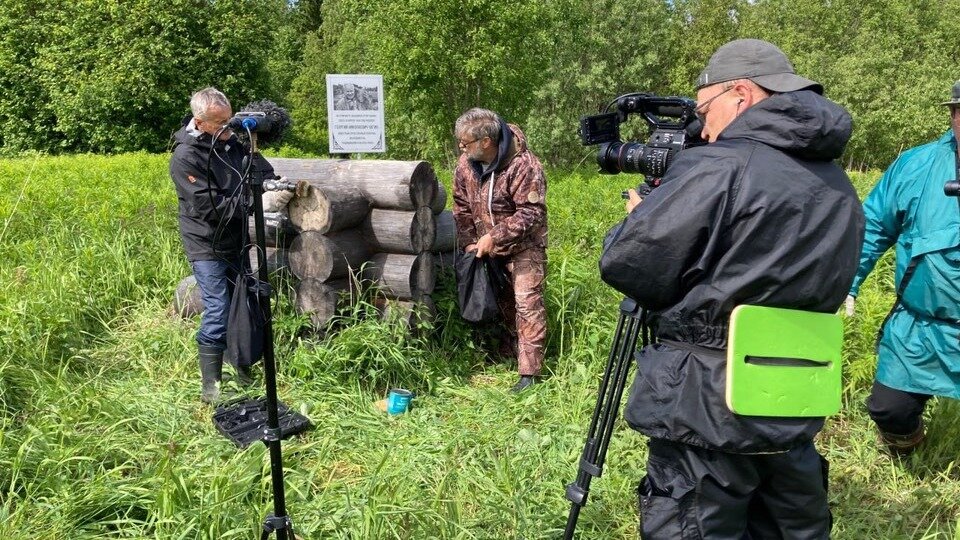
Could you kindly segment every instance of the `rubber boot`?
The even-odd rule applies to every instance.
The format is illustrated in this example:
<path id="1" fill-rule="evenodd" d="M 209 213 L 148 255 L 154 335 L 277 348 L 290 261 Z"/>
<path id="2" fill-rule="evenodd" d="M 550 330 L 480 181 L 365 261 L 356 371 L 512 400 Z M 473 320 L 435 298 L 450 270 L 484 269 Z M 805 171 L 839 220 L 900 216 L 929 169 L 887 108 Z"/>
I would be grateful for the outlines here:
<path id="1" fill-rule="evenodd" d="M 201 399 L 204 403 L 212 404 L 216 402 L 219 398 L 220 391 L 219 386 L 222 376 L 222 350 L 218 348 L 207 346 L 199 346 L 199 364 L 202 384 Z"/>
<path id="2" fill-rule="evenodd" d="M 511 392 L 515 394 L 521 392 L 525 389 L 533 385 L 538 383 L 536 376 L 528 375 L 521 375 L 517 383 L 512 387 Z"/>
<path id="3" fill-rule="evenodd" d="M 919 427 L 913 433 L 904 435 L 890 433 L 879 430 L 881 442 L 886 445 L 887 449 L 892 455 L 904 457 L 913 452 L 925 439 L 925 426 L 921 420 Z"/>

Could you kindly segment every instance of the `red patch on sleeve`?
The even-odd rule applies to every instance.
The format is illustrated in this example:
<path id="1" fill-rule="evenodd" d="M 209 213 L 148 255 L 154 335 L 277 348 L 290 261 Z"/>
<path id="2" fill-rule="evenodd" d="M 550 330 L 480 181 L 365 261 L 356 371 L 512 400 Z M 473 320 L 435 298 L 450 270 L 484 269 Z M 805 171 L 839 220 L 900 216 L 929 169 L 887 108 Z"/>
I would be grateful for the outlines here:
<path id="1" fill-rule="evenodd" d="M 197 179 L 193 176 L 192 175 L 188 175 L 187 178 L 190 183 L 196 183 Z"/>

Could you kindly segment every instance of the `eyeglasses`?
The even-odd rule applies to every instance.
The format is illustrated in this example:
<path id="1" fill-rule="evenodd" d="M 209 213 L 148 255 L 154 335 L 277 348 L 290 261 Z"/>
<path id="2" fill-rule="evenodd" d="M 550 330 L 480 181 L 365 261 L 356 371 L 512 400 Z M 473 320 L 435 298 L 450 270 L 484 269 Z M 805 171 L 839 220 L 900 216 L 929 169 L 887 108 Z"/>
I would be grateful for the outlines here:
<path id="1" fill-rule="evenodd" d="M 730 86 L 718 94 L 700 104 L 698 104 L 694 110 L 695 114 L 701 123 L 705 122 L 705 116 L 709 109 L 710 103 L 719 97 L 733 88 L 733 86 Z"/>
<path id="2" fill-rule="evenodd" d="M 486 137 L 480 137 L 469 141 L 463 141 L 459 140 L 458 139 L 457 144 L 459 148 L 464 149 L 475 142 L 481 140 Z"/>
<path id="3" fill-rule="evenodd" d="M 199 121 L 210 126 L 214 128 L 215 131 L 218 131 L 224 128 L 228 125 L 230 118 L 221 122 L 220 121 L 206 120 L 198 118 Z"/>

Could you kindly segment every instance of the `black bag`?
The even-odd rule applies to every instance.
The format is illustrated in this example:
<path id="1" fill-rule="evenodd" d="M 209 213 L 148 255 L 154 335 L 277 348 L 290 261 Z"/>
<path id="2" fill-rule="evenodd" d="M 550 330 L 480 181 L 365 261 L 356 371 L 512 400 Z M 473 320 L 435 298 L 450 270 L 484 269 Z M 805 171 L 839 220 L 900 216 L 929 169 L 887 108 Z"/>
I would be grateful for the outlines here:
<path id="1" fill-rule="evenodd" d="M 455 257 L 455 270 L 457 283 L 459 307 L 462 318 L 470 322 L 485 322 L 495 320 L 499 314 L 497 296 L 500 291 L 509 286 L 509 279 L 503 264 L 499 259 L 485 256 L 479 258 L 475 256 L 474 252 L 457 251 Z"/>
<path id="2" fill-rule="evenodd" d="M 225 357 L 233 366 L 250 366 L 259 361 L 263 354 L 265 318 L 259 301 L 258 294 L 262 298 L 269 298 L 270 292 L 270 285 L 254 277 L 241 273 L 235 286 L 229 312 L 228 325 L 226 338 L 227 346 Z"/>

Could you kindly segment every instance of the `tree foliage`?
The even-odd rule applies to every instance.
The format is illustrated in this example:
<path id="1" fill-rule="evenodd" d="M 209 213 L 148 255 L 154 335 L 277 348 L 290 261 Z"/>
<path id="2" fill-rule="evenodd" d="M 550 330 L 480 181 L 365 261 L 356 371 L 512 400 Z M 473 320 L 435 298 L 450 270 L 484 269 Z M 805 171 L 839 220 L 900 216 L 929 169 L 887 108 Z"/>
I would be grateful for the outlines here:
<path id="1" fill-rule="evenodd" d="M 530 110 L 534 89 L 544 83 L 550 57 L 538 53 L 546 49 L 552 13 L 546 1 L 508 4 L 483 0 L 452 1 L 448 0 L 393 0 L 372 5 L 364 0 L 324 2 L 322 30 L 309 41 L 304 56 L 304 70 L 294 83 L 292 102 L 300 121 L 324 130 L 325 96 L 323 75 L 327 73 L 378 73 L 384 76 L 388 144 L 394 155 L 436 158 L 452 150 L 452 124 L 460 113 L 475 105 L 497 110 L 508 119 L 516 119 Z"/>
<path id="2" fill-rule="evenodd" d="M 551 164 L 573 164 L 591 158 L 593 150 L 580 148 L 576 134 L 577 120 L 622 93 L 634 91 L 693 96 L 693 82 L 714 49 L 731 39 L 756 36 L 777 43 L 791 58 L 798 71 L 825 84 L 827 96 L 847 107 L 855 118 L 855 131 L 844 159 L 853 166 L 883 167 L 902 149 L 937 136 L 948 127 L 944 109 L 938 105 L 960 73 L 950 70 L 958 45 L 951 38 L 960 23 L 960 13 L 932 0 L 909 0 L 902 2 L 835 0 L 562 0 L 527 2 L 520 10 L 492 0 L 388 2 L 374 9 L 360 0 L 327 0 L 322 27 L 303 58 L 303 70 L 294 84 L 294 114 L 308 118 L 307 131 L 316 135 L 315 149 L 326 147 L 324 73 L 383 73 L 386 88 L 388 136 L 391 156 L 449 159 L 453 154 L 448 131 L 459 112 L 473 105 L 492 108 L 526 128 L 531 146 Z M 626 135 L 643 140 L 643 125 L 630 125 Z"/>
<path id="3" fill-rule="evenodd" d="M 581 146 L 576 130 L 579 116 L 596 113 L 618 95 L 639 91 L 668 94 L 672 91 L 667 76 L 674 47 L 675 24 L 665 3 L 660 0 L 643 0 L 627 3 L 611 0 L 591 0 L 583 3 L 573 0 L 552 1 L 554 28 L 550 45 L 551 61 L 545 82 L 534 89 L 535 103 L 524 119 L 532 145 L 546 161 L 556 163 L 573 162 L 592 158 L 594 151 Z M 640 137 L 642 121 L 637 120 L 626 127 L 625 135 Z"/>
<path id="4" fill-rule="evenodd" d="M 939 103 L 947 100 L 951 84 L 960 77 L 954 60 L 959 45 L 945 37 L 960 24 L 960 18 L 942 7 L 943 2 L 927 0 L 908 0 L 892 3 L 881 0 L 769 0 L 756 5 L 740 28 L 740 35 L 764 38 L 779 44 L 793 61 L 795 69 L 823 83 L 827 96 L 845 106 L 854 117 L 854 133 L 844 158 L 853 166 L 884 167 L 904 149 L 939 136 L 949 127 L 948 112 Z"/>
<path id="5" fill-rule="evenodd" d="M 824 83 L 828 97 L 849 108 L 856 126 L 844 160 L 855 167 L 884 167 L 904 148 L 935 138 L 949 127 L 946 111 L 939 105 L 960 73 L 954 66 L 960 44 L 960 0 L 638 0 L 533 0 L 518 3 L 499 0 L 294 0 L 80 0 L 68 3 L 45 0 L 0 0 L 0 153 L 26 150 L 116 152 L 136 149 L 159 150 L 185 110 L 190 92 L 208 84 L 220 87 L 237 103 L 266 98 L 288 107 L 296 123 L 288 144 L 322 154 L 327 146 L 325 75 L 333 73 L 375 73 L 384 76 L 388 158 L 424 158 L 448 165 L 456 153 L 451 136 L 453 121 L 472 106 L 490 107 L 526 130 L 531 147 L 550 164 L 575 164 L 592 157 L 592 149 L 581 148 L 576 132 L 578 120 L 622 93 L 640 91 L 666 95 L 693 95 L 693 82 L 714 49 L 734 37 L 758 37 L 777 43 L 790 57 L 798 72 Z M 642 141 L 647 133 L 638 118 L 625 127 L 625 136 Z"/>
<path id="6" fill-rule="evenodd" d="M 273 83 L 268 65 L 274 31 L 286 5 L 282 0 L 80 0 L 66 3 L 49 0 L 0 0 L 0 28 L 3 32 L 3 73 L 0 77 L 0 118 L 4 150 L 89 151 L 107 152 L 165 148 L 167 134 L 179 124 L 192 90 L 215 84 L 238 102 L 270 95 Z"/>

